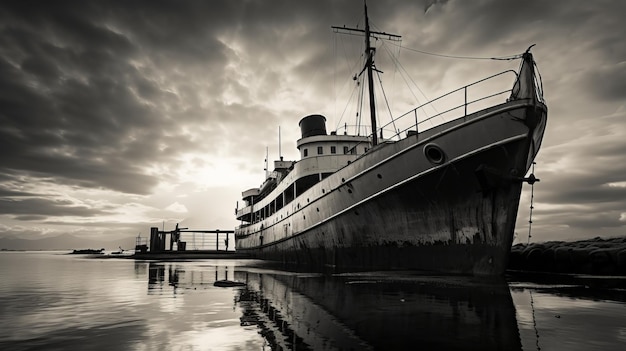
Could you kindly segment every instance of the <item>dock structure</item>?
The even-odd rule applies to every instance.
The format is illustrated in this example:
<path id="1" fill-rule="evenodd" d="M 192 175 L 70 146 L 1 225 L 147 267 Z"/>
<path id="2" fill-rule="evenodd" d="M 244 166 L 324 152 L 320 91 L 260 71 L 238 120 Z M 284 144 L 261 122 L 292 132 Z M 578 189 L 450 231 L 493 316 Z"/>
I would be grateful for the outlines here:
<path id="1" fill-rule="evenodd" d="M 186 228 L 179 228 L 178 223 L 175 229 L 170 231 L 161 230 L 157 227 L 151 227 L 150 232 L 149 243 L 147 238 L 137 237 L 135 249 L 135 257 L 145 259 L 156 258 L 160 259 L 169 258 L 218 258 L 225 257 L 234 258 L 239 256 L 244 257 L 244 255 L 238 254 L 234 251 L 234 246 L 231 242 L 230 235 L 234 234 L 234 230 L 193 230 Z M 169 249 L 167 244 L 169 240 Z"/>

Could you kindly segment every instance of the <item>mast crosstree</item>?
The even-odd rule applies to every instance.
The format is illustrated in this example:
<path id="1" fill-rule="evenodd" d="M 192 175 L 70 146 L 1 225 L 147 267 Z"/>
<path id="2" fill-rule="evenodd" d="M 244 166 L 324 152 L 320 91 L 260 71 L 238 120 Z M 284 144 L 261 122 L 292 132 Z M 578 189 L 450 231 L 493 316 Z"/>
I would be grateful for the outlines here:
<path id="1" fill-rule="evenodd" d="M 345 31 L 345 33 L 355 32 L 364 33 L 365 41 L 365 47 L 366 63 L 363 70 L 367 70 L 369 98 L 372 133 L 372 147 L 378 144 L 375 103 L 374 94 L 373 76 L 374 56 L 376 48 L 371 46 L 370 41 L 370 36 L 381 37 L 388 40 L 399 41 L 401 40 L 401 36 L 395 34 L 391 34 L 383 32 L 372 31 L 370 30 L 369 21 L 367 13 L 367 6 L 364 0 L 365 20 L 365 29 L 352 28 L 332 26 L 336 34 Z"/>

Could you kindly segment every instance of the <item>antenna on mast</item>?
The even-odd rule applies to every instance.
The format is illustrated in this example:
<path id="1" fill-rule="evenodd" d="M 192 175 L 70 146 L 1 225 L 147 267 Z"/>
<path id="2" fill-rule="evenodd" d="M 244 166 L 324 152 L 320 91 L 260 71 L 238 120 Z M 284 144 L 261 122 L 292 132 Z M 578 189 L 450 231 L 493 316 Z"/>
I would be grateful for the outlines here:
<path id="1" fill-rule="evenodd" d="M 283 159 L 281 149 L 281 130 L 279 125 L 278 130 L 278 137 L 279 141 L 278 145 L 279 151 L 279 160 L 282 161 Z"/>
<path id="2" fill-rule="evenodd" d="M 264 168 L 266 179 L 267 179 L 269 175 L 268 166 L 268 146 L 266 146 L 266 151 L 265 164 L 265 168 Z"/>

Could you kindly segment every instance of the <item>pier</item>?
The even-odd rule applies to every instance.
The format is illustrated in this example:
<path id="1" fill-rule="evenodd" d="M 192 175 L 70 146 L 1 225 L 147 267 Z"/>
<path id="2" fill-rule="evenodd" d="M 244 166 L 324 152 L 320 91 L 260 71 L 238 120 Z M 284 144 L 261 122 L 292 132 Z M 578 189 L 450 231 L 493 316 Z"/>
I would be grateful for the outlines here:
<path id="1" fill-rule="evenodd" d="M 230 235 L 234 234 L 234 230 L 194 230 L 186 228 L 179 228 L 178 223 L 175 229 L 170 231 L 161 230 L 157 227 L 150 227 L 150 238 L 137 237 L 135 248 L 134 258 L 141 259 L 186 259 L 217 258 L 244 258 L 248 255 L 237 253 L 234 249 L 234 237 L 232 240 Z"/>

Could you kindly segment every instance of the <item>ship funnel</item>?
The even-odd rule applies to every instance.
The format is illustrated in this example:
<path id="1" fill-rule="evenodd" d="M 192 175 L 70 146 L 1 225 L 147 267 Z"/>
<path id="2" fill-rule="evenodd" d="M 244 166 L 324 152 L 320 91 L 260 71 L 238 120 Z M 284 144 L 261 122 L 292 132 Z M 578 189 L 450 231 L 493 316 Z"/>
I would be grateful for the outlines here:
<path id="1" fill-rule="evenodd" d="M 325 126 L 326 118 L 321 115 L 310 115 L 301 119 L 299 123 L 301 129 L 302 139 L 310 136 L 321 135 L 327 135 Z"/>

